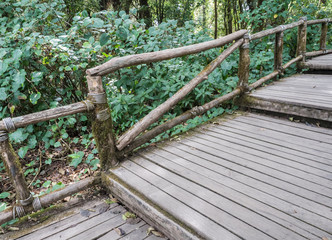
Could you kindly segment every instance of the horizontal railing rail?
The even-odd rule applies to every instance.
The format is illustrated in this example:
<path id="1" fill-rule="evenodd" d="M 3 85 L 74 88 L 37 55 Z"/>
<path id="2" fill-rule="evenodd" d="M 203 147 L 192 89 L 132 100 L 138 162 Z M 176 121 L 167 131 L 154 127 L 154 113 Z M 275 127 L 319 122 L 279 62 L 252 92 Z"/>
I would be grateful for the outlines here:
<path id="1" fill-rule="evenodd" d="M 64 189 L 46 196 L 40 200 L 32 197 L 28 189 L 17 155 L 14 151 L 8 138 L 8 133 L 25 126 L 78 113 L 91 112 L 92 129 L 98 150 L 100 162 L 103 170 L 116 166 L 119 160 L 128 153 L 148 142 L 160 134 L 196 116 L 204 114 L 209 110 L 244 93 L 249 91 L 284 73 L 286 69 L 296 62 L 298 68 L 310 66 L 305 62 L 305 58 L 324 54 L 332 53 L 332 49 L 326 49 L 326 44 L 328 25 L 332 19 L 308 20 L 302 17 L 299 21 L 285 25 L 280 26 L 249 35 L 247 30 L 240 30 L 231 34 L 215 40 L 178 48 L 114 58 L 103 64 L 87 70 L 88 97 L 85 101 L 13 118 L 6 118 L 0 121 L 0 147 L 1 157 L 17 193 L 18 204 L 0 215 L 0 224 L 10 220 L 10 216 L 22 216 L 27 212 L 37 210 L 46 205 L 94 184 L 100 180 L 99 178 L 86 180 L 73 186 L 69 186 Z M 221 47 L 233 43 L 207 66 L 202 71 L 175 94 L 148 114 L 116 140 L 114 135 L 111 114 L 102 82 L 102 77 L 121 68 L 161 61 L 178 57 L 194 54 L 214 48 Z M 239 79 L 238 86 L 231 92 L 217 98 L 201 106 L 197 106 L 170 120 L 147 131 L 147 129 L 193 90 L 200 83 L 207 79 L 210 73 L 216 69 L 231 53 L 240 48 L 238 75 Z M 273 72 L 248 85 L 250 58 L 249 54 L 250 41 L 275 34 L 274 68 Z M 298 27 L 298 33 L 296 57 L 284 64 L 282 56 L 283 48 L 283 37 L 284 31 Z M 321 24 L 320 50 L 306 53 L 307 25 Z"/>

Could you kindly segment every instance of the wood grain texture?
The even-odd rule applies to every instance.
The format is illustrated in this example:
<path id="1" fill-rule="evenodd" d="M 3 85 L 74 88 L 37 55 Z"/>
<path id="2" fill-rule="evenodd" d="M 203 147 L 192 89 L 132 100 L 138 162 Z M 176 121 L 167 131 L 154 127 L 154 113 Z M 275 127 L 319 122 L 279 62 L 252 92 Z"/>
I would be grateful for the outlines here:
<path id="1" fill-rule="evenodd" d="M 112 179 L 119 179 L 137 194 L 142 195 L 155 204 L 161 213 L 167 213 L 193 230 L 205 239 L 219 239 L 220 235 L 209 232 L 227 231 L 240 238 L 249 239 L 319 239 L 332 236 L 332 215 L 330 211 L 332 204 L 332 151 L 330 147 L 332 143 L 332 130 L 320 128 L 256 114 L 246 114 L 235 117 L 229 117 L 195 129 L 188 137 L 184 135 L 163 145 L 140 151 L 122 163 L 120 167 L 111 171 Z"/>

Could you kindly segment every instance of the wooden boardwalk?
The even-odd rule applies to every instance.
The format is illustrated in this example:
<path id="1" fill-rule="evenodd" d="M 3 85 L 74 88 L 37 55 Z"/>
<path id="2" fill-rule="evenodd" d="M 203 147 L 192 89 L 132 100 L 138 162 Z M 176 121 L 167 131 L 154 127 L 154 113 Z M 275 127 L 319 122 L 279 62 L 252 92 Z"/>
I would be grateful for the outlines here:
<path id="1" fill-rule="evenodd" d="M 332 122 L 332 75 L 322 74 L 300 74 L 285 78 L 264 87 L 257 89 L 244 98 L 242 102 L 243 105 L 251 108 L 269 111 L 289 114 L 304 117 L 328 121 Z"/>
<path id="2" fill-rule="evenodd" d="M 0 239 L 38 240 L 45 239 L 51 240 L 64 239 L 70 239 L 89 240 L 93 239 L 108 240 L 130 240 L 128 239 L 137 240 L 161 240 L 166 239 L 150 234 L 148 237 L 147 232 L 150 226 L 145 222 L 139 218 L 135 218 L 131 223 L 125 221 L 122 216 L 127 210 L 122 206 L 116 203 L 110 204 L 105 203 L 105 198 L 101 199 L 94 199 L 78 203 L 57 214 L 51 214 L 47 216 L 47 220 L 41 221 L 38 218 L 23 225 L 19 225 L 20 231 L 8 233 L 4 235 L 0 235 Z"/>
<path id="3" fill-rule="evenodd" d="M 305 66 L 306 66 L 311 69 L 318 70 L 332 70 L 332 54 L 326 54 L 328 55 L 324 55 L 317 57 L 315 57 L 306 61 Z"/>
<path id="4" fill-rule="evenodd" d="M 326 239 L 332 238 L 332 130 L 265 116 L 256 114 L 240 114 L 236 116 L 228 116 L 226 120 L 222 118 L 212 124 L 197 128 L 188 136 L 181 136 L 175 141 L 171 141 L 140 152 L 129 158 L 109 175 L 109 179 L 116 185 L 123 184 L 137 196 L 144 196 L 142 202 L 153 205 L 162 212 L 167 212 L 168 216 L 188 231 L 203 239 Z M 127 197 L 122 198 L 126 202 Z"/>

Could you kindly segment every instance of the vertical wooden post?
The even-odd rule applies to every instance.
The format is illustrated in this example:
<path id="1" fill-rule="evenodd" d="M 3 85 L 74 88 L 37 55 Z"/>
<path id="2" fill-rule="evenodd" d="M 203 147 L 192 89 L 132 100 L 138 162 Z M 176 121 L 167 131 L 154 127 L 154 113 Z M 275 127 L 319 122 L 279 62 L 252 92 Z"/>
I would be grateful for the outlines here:
<path id="1" fill-rule="evenodd" d="M 240 88 L 242 92 L 244 92 L 248 91 L 249 68 L 250 62 L 249 48 L 250 46 L 249 35 L 245 33 L 244 38 L 244 42 L 240 48 L 239 64 L 238 75 L 239 79 L 238 84 L 238 88 Z"/>
<path id="2" fill-rule="evenodd" d="M 325 21 L 327 22 L 322 23 L 321 31 L 320 42 L 320 50 L 326 50 L 326 42 L 328 27 L 328 20 Z"/>
<path id="3" fill-rule="evenodd" d="M 110 109 L 107 100 L 106 94 L 103 87 L 102 82 L 102 78 L 99 76 L 91 76 L 87 75 L 88 90 L 89 89 L 88 99 L 92 101 L 95 105 L 95 113 L 92 117 L 92 129 L 93 133 L 97 146 L 102 170 L 106 170 L 117 165 L 118 161 L 116 157 L 116 153 L 115 140 L 113 130 L 113 126 Z"/>
<path id="4" fill-rule="evenodd" d="M 18 201 L 26 200 L 30 199 L 31 195 L 30 191 L 28 189 L 27 184 L 25 180 L 23 171 L 20 164 L 19 159 L 12 146 L 8 139 L 8 134 L 4 131 L 0 131 L 0 146 L 1 158 L 3 162 L 9 176 L 13 184 L 16 191 L 16 197 Z M 33 199 L 32 197 L 30 203 L 31 203 Z"/>
<path id="5" fill-rule="evenodd" d="M 300 69 L 301 63 L 305 61 L 305 57 L 304 55 L 306 52 L 306 44 L 307 26 L 307 17 L 302 17 L 301 20 L 303 20 L 303 24 L 299 25 L 298 30 L 297 43 L 297 47 L 296 56 L 300 56 L 301 55 L 303 56 L 302 61 L 298 62 L 297 64 L 297 68 Z"/>
<path id="6" fill-rule="evenodd" d="M 274 60 L 274 70 L 277 70 L 280 74 L 284 73 L 282 71 L 282 65 L 283 61 L 282 57 L 283 49 L 283 37 L 284 33 L 282 32 L 278 32 L 277 34 L 276 32 L 275 43 Z M 275 77 L 275 80 L 277 80 L 277 77 Z"/>

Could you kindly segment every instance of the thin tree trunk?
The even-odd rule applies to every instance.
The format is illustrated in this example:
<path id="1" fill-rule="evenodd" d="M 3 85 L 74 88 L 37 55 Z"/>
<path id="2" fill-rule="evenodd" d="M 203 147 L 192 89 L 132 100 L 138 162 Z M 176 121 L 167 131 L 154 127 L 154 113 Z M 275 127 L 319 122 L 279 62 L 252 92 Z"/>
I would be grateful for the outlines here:
<path id="1" fill-rule="evenodd" d="M 215 19 L 214 25 L 215 29 L 214 30 L 214 38 L 217 39 L 218 33 L 218 13 L 217 4 L 217 0 L 214 0 L 214 16 L 215 14 L 214 19 L 215 17 L 214 21 Z"/>

